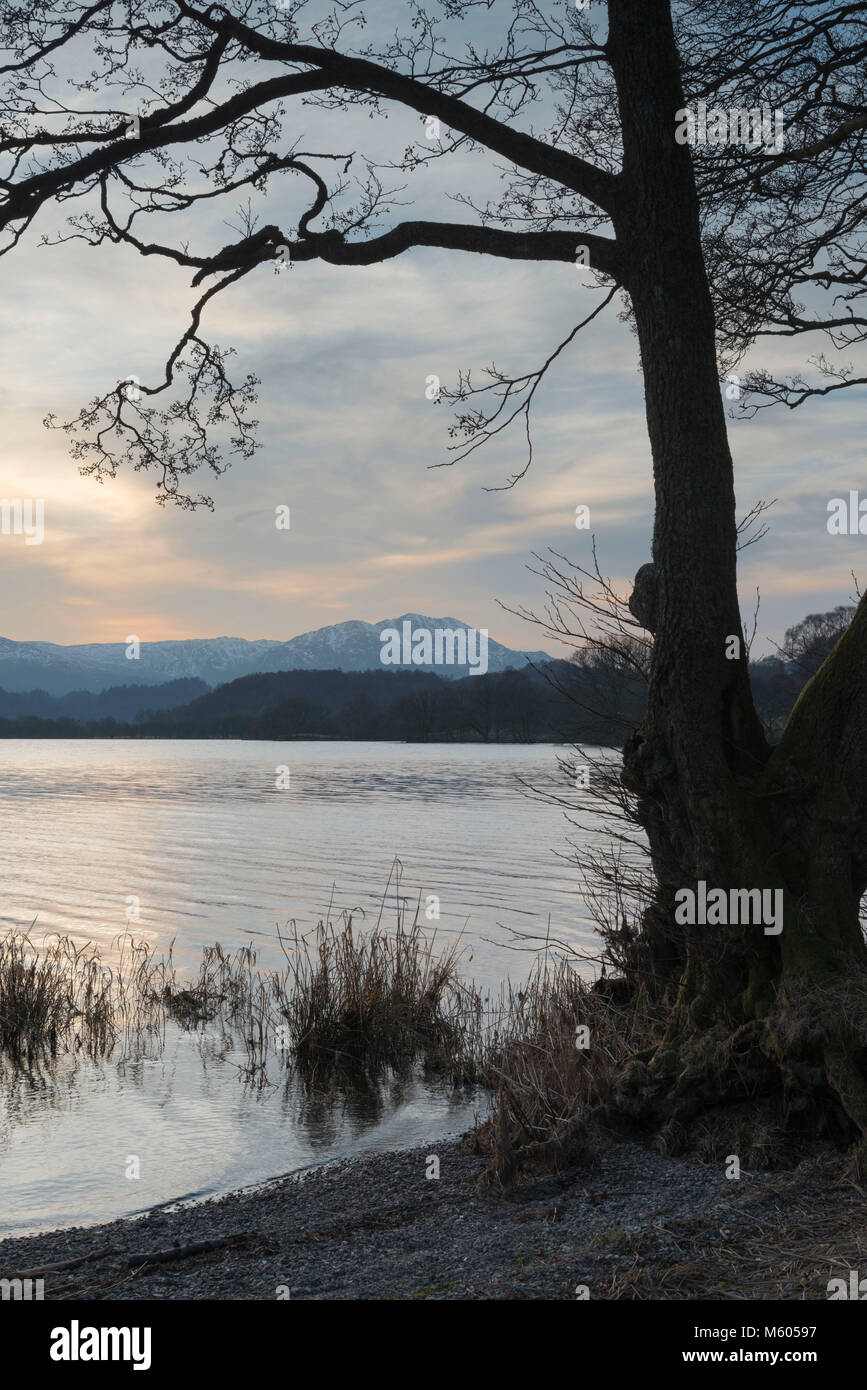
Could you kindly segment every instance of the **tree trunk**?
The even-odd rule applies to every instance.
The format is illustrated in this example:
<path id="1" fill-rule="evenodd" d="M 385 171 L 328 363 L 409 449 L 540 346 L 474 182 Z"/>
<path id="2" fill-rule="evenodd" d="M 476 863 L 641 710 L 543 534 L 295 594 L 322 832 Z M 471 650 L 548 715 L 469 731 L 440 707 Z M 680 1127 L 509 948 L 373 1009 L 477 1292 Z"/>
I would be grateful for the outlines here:
<path id="1" fill-rule="evenodd" d="M 628 281 L 642 357 L 656 497 L 652 571 L 654 650 L 646 720 L 624 751 L 624 781 L 637 794 L 640 818 L 648 836 L 658 889 L 643 923 L 648 966 L 671 1009 L 665 1040 L 652 1056 L 632 1063 L 622 1087 L 630 1115 L 675 1130 L 701 1110 L 765 1098 L 789 1124 L 849 1141 L 867 1134 L 867 958 L 858 917 L 867 857 L 859 829 L 867 770 L 857 737 L 867 675 L 867 613 L 863 601 L 848 632 L 801 697 L 778 748 L 769 749 L 753 705 L 736 585 L 737 540 L 733 472 L 715 350 L 714 314 L 702 253 L 698 204 L 689 149 L 674 142 L 675 112 L 685 106 L 668 0 L 609 0 L 609 49 L 617 81 L 624 140 L 624 164 L 614 221 L 618 238 L 630 248 Z M 782 891 L 782 933 L 766 934 L 762 924 L 675 926 L 675 892 L 704 880 L 708 888 Z"/>

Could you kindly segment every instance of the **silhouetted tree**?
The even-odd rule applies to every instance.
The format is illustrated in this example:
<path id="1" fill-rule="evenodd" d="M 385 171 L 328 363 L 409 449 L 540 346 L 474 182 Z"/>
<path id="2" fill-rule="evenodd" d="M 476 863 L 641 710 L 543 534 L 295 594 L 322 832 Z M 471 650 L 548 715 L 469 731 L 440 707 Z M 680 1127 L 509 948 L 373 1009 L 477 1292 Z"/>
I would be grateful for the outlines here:
<path id="1" fill-rule="evenodd" d="M 85 472 L 104 479 L 124 463 L 156 472 L 159 499 L 194 506 L 185 484 L 198 468 L 222 471 L 221 433 L 236 456 L 253 452 L 252 378 L 235 387 L 226 373 L 226 354 L 200 336 L 201 318 L 212 298 L 274 258 L 364 267 L 422 247 L 589 267 L 599 300 L 538 369 L 511 377 L 495 368 L 481 386 L 465 375 L 445 397 L 458 403 L 456 460 L 497 435 L 513 420 L 526 427 L 540 382 L 581 328 L 619 298 L 639 340 L 656 498 L 652 561 L 638 572 L 631 613 L 653 640 L 646 715 L 624 750 L 623 778 L 650 845 L 655 891 L 643 926 L 671 1009 L 660 1046 L 615 1076 L 609 1118 L 682 1128 L 707 1105 L 775 1096 L 781 1119 L 795 1116 L 809 1131 L 867 1136 L 867 960 L 858 911 L 867 880 L 867 600 L 804 692 L 773 750 L 755 709 L 738 600 L 736 494 L 719 376 L 759 334 L 821 334 L 845 352 L 862 342 L 866 5 L 740 0 L 609 0 L 585 12 L 555 0 L 436 0 L 411 7 L 409 33 L 352 47 L 362 9 L 340 4 L 311 21 L 301 0 L 283 10 L 252 0 L 222 6 L 158 0 L 141 10 L 103 0 L 34 0 L 29 6 L 0 5 L 9 57 L 3 67 L 0 220 L 10 250 L 50 201 L 77 208 L 69 234 L 97 246 L 111 240 L 187 267 L 202 292 L 161 380 L 135 395 L 118 384 L 65 424 Z M 379 167 L 356 152 L 357 123 L 336 150 L 311 154 L 285 133 L 281 103 L 292 100 L 377 116 L 396 104 L 443 126 L 443 139 L 408 149 L 399 176 L 453 155 L 508 168 L 502 199 L 463 220 L 397 219 Z M 283 173 L 305 180 L 311 199 L 293 229 L 248 218 L 229 245 L 202 249 L 183 237 L 151 240 L 144 228 L 228 196 L 264 191 Z M 786 147 L 770 154 L 744 145 L 692 150 L 675 136 L 686 101 L 786 108 Z M 785 928 L 775 937 L 755 926 L 671 929 L 676 891 L 700 880 L 715 887 L 780 890 Z M 776 382 L 765 372 L 748 379 L 753 409 L 849 387 L 858 372 L 820 362 L 818 383 Z M 492 684 L 478 683 L 470 719 L 488 738 L 496 726 Z M 458 48 L 454 27 L 484 15 L 491 40 Z M 102 114 L 122 97 L 138 122 Z M 822 291 L 830 308 L 813 316 L 801 305 Z M 360 189 L 346 185 L 360 167 Z"/>

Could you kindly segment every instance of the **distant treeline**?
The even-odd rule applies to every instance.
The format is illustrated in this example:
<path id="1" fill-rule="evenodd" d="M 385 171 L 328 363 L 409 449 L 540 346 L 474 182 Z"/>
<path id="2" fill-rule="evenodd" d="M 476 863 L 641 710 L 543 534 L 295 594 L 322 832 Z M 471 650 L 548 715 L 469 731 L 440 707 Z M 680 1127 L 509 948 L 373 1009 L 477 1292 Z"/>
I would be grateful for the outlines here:
<path id="1" fill-rule="evenodd" d="M 601 675 L 567 662 L 552 662 L 538 669 L 529 667 L 452 680 L 424 671 L 388 669 L 355 673 L 301 670 L 245 676 L 174 707 L 166 707 L 165 686 L 139 687 L 138 700 L 149 702 L 126 720 L 114 716 L 73 718 L 65 711 L 57 717 L 32 714 L 14 719 L 0 717 L 0 737 L 65 738 L 313 739 L 498 742 L 573 741 L 620 744 L 629 731 L 620 720 L 591 712 Z M 81 693 L 56 700 L 44 695 L 43 709 L 84 698 Z M 589 711 L 577 706 L 575 698 L 586 699 Z M 635 715 L 639 713 L 640 693 L 636 691 Z M 8 708 L 0 692 L 0 711 Z"/>
<path id="2" fill-rule="evenodd" d="M 527 743 L 545 741 L 620 746 L 643 717 L 646 687 L 642 671 L 647 649 L 627 640 L 606 650 L 583 649 L 570 660 L 453 680 L 420 670 L 385 669 L 361 672 L 299 670 L 248 675 L 210 690 L 201 679 L 176 680 L 162 685 L 116 687 L 97 694 L 83 691 L 55 698 L 42 691 L 13 694 L 0 690 L 0 737 L 14 738 L 315 739 Z M 828 614 L 811 615 L 787 632 L 781 655 L 750 664 L 757 710 L 772 738 L 779 733 L 800 692 L 850 621 L 853 609 L 841 607 Z"/>
<path id="3" fill-rule="evenodd" d="M 132 684 L 112 687 L 99 692 L 81 690 L 58 696 L 39 689 L 26 692 L 10 692 L 0 689 L 0 718 L 7 721 L 36 716 L 40 719 L 89 722 L 107 719 L 133 723 L 145 707 L 157 712 L 188 703 L 211 689 L 206 682 L 197 678 L 181 678 L 157 685 Z"/>

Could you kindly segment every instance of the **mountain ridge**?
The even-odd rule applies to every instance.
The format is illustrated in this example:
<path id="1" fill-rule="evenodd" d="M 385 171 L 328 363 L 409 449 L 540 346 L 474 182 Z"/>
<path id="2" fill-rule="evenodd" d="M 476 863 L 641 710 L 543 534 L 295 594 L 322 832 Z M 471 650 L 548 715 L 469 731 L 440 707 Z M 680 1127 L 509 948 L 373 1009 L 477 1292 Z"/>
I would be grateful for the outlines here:
<path id="1" fill-rule="evenodd" d="M 181 679 L 201 679 L 213 686 L 247 675 L 273 671 L 332 669 L 347 671 L 373 670 L 382 667 L 380 634 L 409 620 L 415 627 L 472 630 L 470 625 L 453 618 L 433 618 L 420 614 L 407 613 L 372 624 L 355 618 L 309 631 L 288 639 L 250 639 L 230 637 L 174 639 L 141 643 L 138 657 L 127 656 L 129 642 L 68 644 L 21 641 L 0 637 L 0 687 L 11 692 L 29 692 L 37 688 L 55 696 L 86 690 L 96 693 L 122 683 L 148 685 Z M 511 649 L 488 637 L 488 670 L 499 671 L 553 659 L 548 652 Z M 417 667 L 452 679 L 468 674 L 469 666 L 433 662 Z"/>

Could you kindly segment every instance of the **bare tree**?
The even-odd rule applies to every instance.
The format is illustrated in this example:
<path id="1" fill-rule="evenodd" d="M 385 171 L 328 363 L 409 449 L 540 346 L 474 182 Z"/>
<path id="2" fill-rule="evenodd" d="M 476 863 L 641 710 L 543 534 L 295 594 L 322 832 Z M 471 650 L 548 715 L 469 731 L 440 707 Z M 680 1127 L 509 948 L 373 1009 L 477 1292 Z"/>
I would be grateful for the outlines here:
<path id="1" fill-rule="evenodd" d="M 799 671 L 809 677 L 815 675 L 851 622 L 855 612 L 852 606 L 841 605 L 827 613 L 809 615 L 785 633 L 782 651 L 788 661 L 794 663 Z"/>

